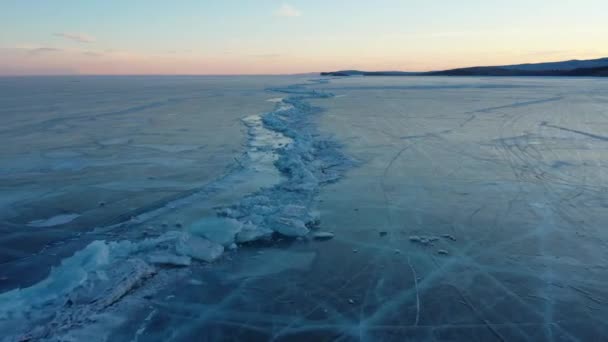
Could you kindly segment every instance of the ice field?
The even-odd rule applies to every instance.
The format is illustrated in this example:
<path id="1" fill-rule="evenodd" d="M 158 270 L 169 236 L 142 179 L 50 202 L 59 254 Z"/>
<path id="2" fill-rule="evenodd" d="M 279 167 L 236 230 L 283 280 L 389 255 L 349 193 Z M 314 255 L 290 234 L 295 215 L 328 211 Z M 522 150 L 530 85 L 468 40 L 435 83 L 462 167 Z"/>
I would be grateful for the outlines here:
<path id="1" fill-rule="evenodd" d="M 600 341 L 608 338 L 608 231 L 608 148 L 608 84 L 605 80 L 580 78 L 376 77 L 320 78 L 298 76 L 256 77 L 50 77 L 0 78 L 0 341 L 410 341 Z"/>

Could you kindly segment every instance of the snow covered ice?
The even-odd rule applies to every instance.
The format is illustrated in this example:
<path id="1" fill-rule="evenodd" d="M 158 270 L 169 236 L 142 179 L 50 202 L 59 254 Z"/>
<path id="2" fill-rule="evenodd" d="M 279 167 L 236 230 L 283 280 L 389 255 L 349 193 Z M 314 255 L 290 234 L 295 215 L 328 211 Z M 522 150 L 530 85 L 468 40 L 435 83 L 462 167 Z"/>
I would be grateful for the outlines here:
<path id="1" fill-rule="evenodd" d="M 390 77 L 318 79 L 262 76 L 258 77 L 88 77 L 0 79 L 0 221 L 0 340 L 188 341 L 204 337 L 209 340 L 348 340 L 371 341 L 435 340 L 498 341 L 541 340 L 602 340 L 608 333 L 606 301 L 607 263 L 606 130 L 608 110 L 608 85 L 602 79 Z"/>

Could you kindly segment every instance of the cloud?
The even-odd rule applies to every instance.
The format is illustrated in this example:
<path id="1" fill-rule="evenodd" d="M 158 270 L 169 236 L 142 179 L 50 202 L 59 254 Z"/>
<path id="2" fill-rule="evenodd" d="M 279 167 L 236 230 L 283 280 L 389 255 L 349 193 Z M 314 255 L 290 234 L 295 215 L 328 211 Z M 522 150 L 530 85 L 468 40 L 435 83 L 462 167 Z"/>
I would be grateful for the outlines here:
<path id="1" fill-rule="evenodd" d="M 48 47 L 41 47 L 39 48 L 33 48 L 28 50 L 29 53 L 33 55 L 38 55 L 47 53 L 58 52 L 62 51 L 61 49 Z"/>
<path id="2" fill-rule="evenodd" d="M 90 43 L 95 42 L 95 38 L 89 35 L 83 33 L 79 33 L 59 32 L 61 33 L 56 33 L 54 34 L 55 36 L 81 43 Z"/>
<path id="3" fill-rule="evenodd" d="M 288 4 L 283 4 L 279 9 L 274 12 L 275 17 L 276 16 L 283 17 L 296 17 L 301 16 L 301 12 L 299 10 Z"/>

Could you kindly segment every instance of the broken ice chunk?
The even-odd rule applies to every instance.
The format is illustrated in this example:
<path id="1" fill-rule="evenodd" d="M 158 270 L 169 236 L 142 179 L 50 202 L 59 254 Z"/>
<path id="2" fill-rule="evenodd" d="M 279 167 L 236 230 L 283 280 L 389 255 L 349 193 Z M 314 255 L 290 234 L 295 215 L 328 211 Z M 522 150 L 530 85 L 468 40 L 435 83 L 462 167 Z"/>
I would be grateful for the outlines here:
<path id="1" fill-rule="evenodd" d="M 272 229 L 277 232 L 283 235 L 293 237 L 304 236 L 308 234 L 309 230 L 305 225 L 303 221 L 293 218 L 279 217 L 279 218 L 272 220 Z"/>
<path id="2" fill-rule="evenodd" d="M 242 228 L 242 224 L 238 221 L 234 219 L 218 217 L 206 218 L 195 222 L 189 226 L 188 231 L 192 234 L 203 237 L 209 240 L 227 247 L 234 242 L 235 236 Z"/>
<path id="3" fill-rule="evenodd" d="M 272 230 L 265 228 L 261 227 L 251 223 L 246 223 L 243 227 L 241 231 L 236 235 L 236 243 L 244 243 L 258 240 L 270 237 L 272 234 Z"/>
<path id="4" fill-rule="evenodd" d="M 259 215 L 266 216 L 268 216 L 276 213 L 277 209 L 277 208 L 271 206 L 263 205 L 253 205 L 251 211 Z"/>
<path id="5" fill-rule="evenodd" d="M 191 263 L 191 259 L 189 256 L 177 255 L 170 254 L 166 253 L 167 254 L 153 254 L 148 257 L 148 261 L 153 264 L 161 265 L 182 266 L 189 266 Z"/>
<path id="6" fill-rule="evenodd" d="M 319 211 L 314 210 L 312 211 L 311 211 L 307 214 L 307 218 L 308 222 L 306 224 L 307 227 L 313 229 L 318 229 L 319 226 L 321 222 L 320 215 Z"/>
<path id="7" fill-rule="evenodd" d="M 456 239 L 453 235 L 449 234 L 442 234 L 441 236 L 447 239 L 454 241 L 456 241 Z"/>
<path id="8" fill-rule="evenodd" d="M 113 264 L 103 271 L 98 271 L 91 274 L 87 280 L 80 286 L 73 290 L 68 297 L 69 302 L 75 304 L 82 304 L 93 303 L 99 308 L 104 308 L 116 302 L 131 290 L 139 285 L 156 272 L 154 268 L 141 259 L 135 258 Z"/>
<path id="9" fill-rule="evenodd" d="M 308 209 L 304 206 L 300 205 L 288 204 L 283 207 L 281 211 L 282 216 L 289 217 L 299 217 L 306 216 L 308 213 Z"/>
<path id="10" fill-rule="evenodd" d="M 414 235 L 410 236 L 409 235 L 409 240 L 412 242 L 421 242 L 421 240 L 420 236 Z"/>
<path id="11" fill-rule="evenodd" d="M 200 237 L 187 234 L 180 237 L 176 245 L 176 250 L 178 254 L 188 256 L 198 260 L 209 262 L 214 261 L 222 255 L 224 251 L 224 247 L 221 245 Z"/>
<path id="12" fill-rule="evenodd" d="M 410 242 L 417 243 L 419 243 L 426 246 L 428 245 L 432 245 L 432 243 L 438 240 L 439 240 L 439 238 L 435 236 L 423 236 L 413 235 L 409 237 Z"/>
<path id="13" fill-rule="evenodd" d="M 153 275 L 157 271 L 152 267 L 140 259 L 131 259 L 126 262 L 121 264 L 118 268 L 113 270 L 112 274 L 109 278 L 117 281 L 114 283 L 110 282 L 109 286 L 105 289 L 104 293 L 101 293 L 99 302 L 97 304 L 101 307 L 106 307 L 111 305 L 117 301 L 134 288 L 138 286 L 146 279 Z"/>
<path id="14" fill-rule="evenodd" d="M 334 234 L 330 232 L 316 232 L 313 234 L 313 238 L 319 240 L 325 240 L 332 239 L 334 236 Z"/>

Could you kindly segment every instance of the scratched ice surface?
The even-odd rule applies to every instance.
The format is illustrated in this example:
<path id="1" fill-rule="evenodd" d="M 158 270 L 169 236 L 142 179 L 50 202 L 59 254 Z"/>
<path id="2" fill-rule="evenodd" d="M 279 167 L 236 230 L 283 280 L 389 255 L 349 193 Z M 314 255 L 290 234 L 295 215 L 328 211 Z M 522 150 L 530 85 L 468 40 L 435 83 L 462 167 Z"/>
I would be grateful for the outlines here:
<path id="1" fill-rule="evenodd" d="M 608 84 L 604 80 L 542 78 L 346 78 L 309 82 L 306 78 L 159 79 L 85 82 L 62 92 L 21 94 L 40 97 L 36 102 L 2 97 L 4 116 L 19 111 L 3 128 L 2 161 L 2 207 L 0 325 L 7 339 L 147 341 L 235 340 L 358 341 L 599 341 L 608 338 L 607 204 Z M 224 253 L 212 262 L 205 261 L 213 252 L 203 240 L 221 247 Z M 313 239 L 317 231 L 335 233 L 332 240 Z M 69 101 L 74 101 L 69 116 L 57 118 Z M 50 114 L 44 119 L 27 116 L 43 112 Z"/>

